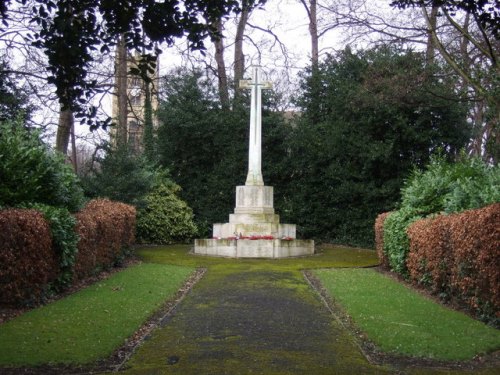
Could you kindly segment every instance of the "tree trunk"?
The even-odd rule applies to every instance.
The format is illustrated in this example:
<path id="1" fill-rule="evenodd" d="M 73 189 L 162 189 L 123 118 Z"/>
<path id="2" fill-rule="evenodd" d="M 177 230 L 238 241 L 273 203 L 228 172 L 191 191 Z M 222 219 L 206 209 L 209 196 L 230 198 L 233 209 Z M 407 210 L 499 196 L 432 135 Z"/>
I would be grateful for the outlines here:
<path id="1" fill-rule="evenodd" d="M 222 31 L 222 21 L 220 18 L 215 24 L 218 36 L 213 39 L 213 41 L 215 48 L 215 58 L 217 65 L 218 89 L 219 93 L 219 97 L 223 108 L 229 108 L 229 97 L 228 80 L 227 76 L 225 63 L 224 58 L 224 52 L 225 50 L 223 42 Z"/>
<path id="2" fill-rule="evenodd" d="M 72 121 L 71 128 L 71 134 L 72 154 L 72 163 L 75 174 L 78 174 L 78 165 L 77 156 L 76 141 L 75 126 L 74 121 Z"/>
<path id="3" fill-rule="evenodd" d="M 431 30 L 436 30 L 437 22 L 437 18 L 439 7 L 437 6 L 433 6 L 431 10 L 430 16 L 429 19 L 429 24 L 427 41 L 426 58 L 428 64 L 432 64 L 434 62 L 435 56 L 435 52 L 436 48 L 433 39 Z"/>
<path id="4" fill-rule="evenodd" d="M 306 11 L 308 16 L 309 24 L 309 30 L 311 42 L 311 62 L 313 71 L 317 69 L 319 64 L 319 38 L 317 26 L 317 0 L 309 0 L 309 3 L 305 0 L 300 0 Z"/>
<path id="5" fill-rule="evenodd" d="M 74 125 L 74 120 L 73 113 L 70 108 L 62 110 L 62 104 L 60 112 L 57 131 L 56 140 L 56 149 L 65 155 L 67 154 L 69 141 L 70 137 L 71 129 Z"/>
<path id="6" fill-rule="evenodd" d="M 247 25 L 250 13 L 250 9 L 244 6 L 241 13 L 240 18 L 238 22 L 235 40 L 234 68 L 234 77 L 235 93 L 235 97 L 239 95 L 239 81 L 243 79 L 245 64 L 245 58 L 243 52 L 243 39 L 246 26 Z"/>
<path id="7" fill-rule="evenodd" d="M 117 106 L 118 104 L 116 131 L 115 135 L 116 137 L 116 145 L 118 148 L 127 145 L 127 128 L 128 110 L 127 87 L 127 51 L 123 35 L 117 44 L 116 73 L 116 84 Z"/>
<path id="8" fill-rule="evenodd" d="M 310 0 L 310 18 L 309 29 L 311 40 L 311 60 L 313 69 L 317 69 L 319 64 L 319 39 L 317 25 L 317 0 Z"/>

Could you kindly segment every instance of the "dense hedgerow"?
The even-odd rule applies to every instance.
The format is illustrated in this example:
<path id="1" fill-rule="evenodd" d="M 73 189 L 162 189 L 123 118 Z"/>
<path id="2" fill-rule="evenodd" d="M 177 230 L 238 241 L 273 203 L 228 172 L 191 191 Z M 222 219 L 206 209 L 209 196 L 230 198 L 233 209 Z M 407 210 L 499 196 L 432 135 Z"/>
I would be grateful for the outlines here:
<path id="1" fill-rule="evenodd" d="M 82 211 L 78 212 L 75 216 L 77 221 L 76 228 L 76 232 L 80 239 L 78 243 L 78 251 L 75 262 L 74 272 L 74 276 L 77 280 L 96 273 L 103 269 L 107 269 L 120 263 L 135 241 L 136 211 L 134 207 L 123 203 L 110 201 L 106 199 L 97 199 L 89 202 Z"/>
<path id="2" fill-rule="evenodd" d="M 384 251 L 384 223 L 386 219 L 390 214 L 390 212 L 386 212 L 381 214 L 377 216 L 375 223 L 374 234 L 375 232 L 375 243 L 376 249 L 380 264 L 384 268 L 389 268 L 389 262 L 387 257 Z"/>
<path id="3" fill-rule="evenodd" d="M 406 230 L 410 224 L 421 218 L 442 213 L 452 213 L 482 207 L 500 201 L 500 166 L 490 166 L 479 159 L 463 156 L 458 162 L 451 163 L 440 157 L 433 157 L 430 163 L 424 171 L 414 171 L 402 190 L 402 197 L 400 209 L 392 213 L 385 219 L 383 240 L 384 246 L 384 255 L 388 258 L 390 268 L 406 277 L 409 275 L 406 264 L 407 255 L 410 249 L 410 245 Z"/>
<path id="4" fill-rule="evenodd" d="M 39 204 L 34 204 L 30 207 L 43 213 L 50 226 L 52 238 L 52 246 L 57 256 L 59 265 L 58 278 L 54 286 L 57 290 L 66 288 L 72 285 L 73 277 L 73 270 L 77 251 L 78 236 L 75 231 L 76 218 L 67 209 Z"/>
<path id="5" fill-rule="evenodd" d="M 33 305 L 43 300 L 50 287 L 50 284 L 58 277 L 58 259 L 52 248 L 51 231 L 48 223 L 41 212 L 30 209 L 8 209 L 0 211 L 0 304 L 15 305 Z"/>
<path id="6" fill-rule="evenodd" d="M 481 318 L 498 326 L 500 322 L 500 233 L 498 225 L 500 221 L 500 202 L 480 209 L 466 211 L 458 214 L 442 215 L 432 218 L 417 221 L 408 228 L 408 234 L 410 241 L 410 251 L 408 257 L 407 264 L 410 277 L 413 283 L 425 287 L 442 299 L 461 303 L 474 312 Z"/>

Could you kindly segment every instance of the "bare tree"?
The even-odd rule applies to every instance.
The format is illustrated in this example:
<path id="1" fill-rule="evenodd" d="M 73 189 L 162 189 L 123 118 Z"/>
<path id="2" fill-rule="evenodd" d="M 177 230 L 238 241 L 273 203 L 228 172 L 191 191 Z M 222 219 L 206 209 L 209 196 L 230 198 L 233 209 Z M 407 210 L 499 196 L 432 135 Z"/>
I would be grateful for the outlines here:
<path id="1" fill-rule="evenodd" d="M 222 19 L 218 19 L 213 26 L 216 33 L 211 35 L 212 41 L 214 45 L 215 49 L 215 59 L 217 68 L 217 74 L 219 94 L 220 100 L 223 108 L 229 108 L 229 87 L 226 68 L 224 56 L 225 47 L 224 46 L 223 32 Z"/>
<path id="2" fill-rule="evenodd" d="M 311 42 L 311 61 L 313 69 L 314 70 L 318 68 L 319 60 L 319 39 L 318 28 L 317 5 L 317 0 L 299 0 L 304 7 L 307 13 L 308 18 L 309 22 L 309 31 Z"/>
<path id="3" fill-rule="evenodd" d="M 116 51 L 116 63 L 115 67 L 116 71 L 116 83 L 115 81 L 116 89 L 115 94 L 117 97 L 117 118 L 115 138 L 116 144 L 119 147 L 125 146 L 127 143 L 128 102 L 127 93 L 128 76 L 127 51 L 124 40 L 122 37 L 117 44 Z"/>

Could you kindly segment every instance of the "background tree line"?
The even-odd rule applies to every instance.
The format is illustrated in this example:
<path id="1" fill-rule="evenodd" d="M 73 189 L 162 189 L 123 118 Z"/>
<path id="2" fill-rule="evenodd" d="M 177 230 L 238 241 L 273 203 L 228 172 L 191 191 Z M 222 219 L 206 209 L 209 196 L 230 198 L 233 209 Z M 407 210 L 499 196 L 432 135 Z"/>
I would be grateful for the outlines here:
<path id="1" fill-rule="evenodd" d="M 294 101 L 298 109 L 291 120 L 275 108 L 277 93 L 265 96 L 263 116 L 263 173 L 266 184 L 275 186 L 275 206 L 285 222 L 297 222 L 300 235 L 321 240 L 369 246 L 373 241 L 373 221 L 378 213 L 392 209 L 399 198 L 399 191 L 405 178 L 414 166 L 424 167 L 433 152 L 440 150 L 452 158 L 467 144 L 471 130 L 465 119 L 466 110 L 443 66 L 427 65 L 424 54 L 385 45 L 370 50 L 354 52 L 348 49 L 324 59 L 315 70 L 309 69 L 302 73 L 301 89 Z M 213 222 L 224 222 L 234 207 L 234 186 L 243 184 L 246 172 L 248 119 L 248 98 L 243 93 L 234 101 L 231 109 L 226 109 L 217 95 L 217 89 L 198 72 L 187 72 L 164 78 L 165 96 L 159 115 L 161 124 L 158 133 L 159 163 L 170 170 L 173 179 L 183 187 L 182 195 L 194 210 L 196 219 L 207 230 Z"/>
<path id="2" fill-rule="evenodd" d="M 308 16 L 311 41 L 311 66 L 301 71 L 300 87 L 282 86 L 265 97 L 264 124 L 264 177 L 267 184 L 275 187 L 277 209 L 285 221 L 296 222 L 301 235 L 322 240 L 356 244 L 371 244 L 373 236 L 371 227 L 376 214 L 395 207 L 402 182 L 412 168 L 424 166 L 437 149 L 452 159 L 461 147 L 491 163 L 498 162 L 498 1 L 392 1 L 393 5 L 406 9 L 405 18 L 381 15 L 364 0 L 315 1 L 300 1 Z M 204 48 L 203 40 L 208 37 L 214 46 L 201 55 L 189 51 L 184 58 L 195 68 L 174 72 L 164 79 L 162 106 L 158 114 L 161 124 L 155 134 L 148 134 L 145 158 L 129 164 L 131 156 L 126 147 L 100 155 L 101 168 L 92 172 L 85 184 L 89 195 L 110 195 L 141 204 L 145 195 L 137 178 L 149 179 L 150 171 L 159 171 L 169 182 L 182 186 L 182 196 L 193 209 L 202 234 L 208 234 L 212 223 L 226 220 L 234 205 L 234 186 L 242 183 L 246 170 L 248 118 L 248 96 L 235 88 L 248 63 L 247 40 L 253 47 L 252 54 L 261 58 L 270 44 L 253 38 L 252 31 L 263 32 L 278 47 L 287 67 L 292 56 L 274 28 L 253 23 L 252 16 L 264 1 L 215 1 L 212 8 L 195 1 L 176 2 L 186 5 L 193 12 L 177 17 L 175 7 L 147 0 L 135 0 L 126 7 L 120 7 L 121 2 L 98 1 L 79 4 L 77 10 L 70 1 L 20 0 L 2 2 L 0 9 L 4 25 L 0 31 L 5 60 L 1 66 L 2 110 L 10 118 L 9 110 L 15 106 L 29 114 L 34 93 L 19 77 L 32 77 L 52 85 L 60 111 L 58 132 L 67 144 L 68 126 L 75 116 L 91 127 L 109 124 L 98 118 L 94 100 L 101 92 L 114 86 L 111 75 L 92 70 L 95 65 L 104 65 L 97 56 L 114 56 L 122 45 L 144 52 L 144 65 L 135 72 L 140 75 L 150 69 L 156 41 L 172 45 L 177 37 L 188 34 L 189 50 Z M 349 48 L 327 54 L 320 49 L 324 35 L 335 30 L 345 32 L 351 43 L 362 41 L 367 48 Z M 8 52 L 15 48 L 42 61 L 37 71 L 10 69 Z M 121 178 L 124 187 L 132 180 L 138 183 L 135 195 L 118 188 L 113 168 L 136 174 L 134 179 Z M 284 106 L 293 109 L 295 116 L 290 119 L 281 110 Z M 72 53 L 66 56 L 65 38 L 72 42 Z M 15 100 L 22 98 L 20 84 L 24 85 L 27 99 L 24 103 Z M 236 25 L 234 36 L 228 31 L 231 21 Z M 293 103 L 284 101 L 292 95 Z"/>

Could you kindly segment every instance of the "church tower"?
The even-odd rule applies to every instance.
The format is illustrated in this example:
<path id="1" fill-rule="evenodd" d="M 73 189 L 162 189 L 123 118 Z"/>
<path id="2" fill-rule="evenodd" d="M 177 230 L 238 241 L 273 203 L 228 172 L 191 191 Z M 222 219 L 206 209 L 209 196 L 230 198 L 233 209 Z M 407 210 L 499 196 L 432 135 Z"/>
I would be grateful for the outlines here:
<path id="1" fill-rule="evenodd" d="M 158 123 L 155 114 L 158 108 L 158 99 L 159 69 L 158 58 L 156 58 L 156 67 L 153 73 L 150 73 L 150 82 L 146 83 L 140 75 L 132 73 L 137 70 L 141 55 L 136 52 L 132 54 L 123 47 L 118 46 L 117 49 L 122 48 L 122 51 L 117 51 L 115 62 L 115 85 L 112 103 L 112 116 L 115 126 L 111 127 L 111 143 L 115 148 L 120 141 L 127 144 L 130 150 L 136 154 L 141 154 L 144 150 L 144 133 L 146 122 L 147 90 L 149 90 L 149 94 L 152 116 L 152 123 L 153 129 L 157 129 Z M 123 122 L 119 122 L 120 116 L 127 120 Z"/>

